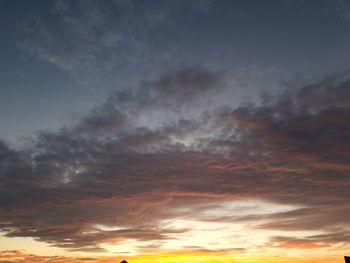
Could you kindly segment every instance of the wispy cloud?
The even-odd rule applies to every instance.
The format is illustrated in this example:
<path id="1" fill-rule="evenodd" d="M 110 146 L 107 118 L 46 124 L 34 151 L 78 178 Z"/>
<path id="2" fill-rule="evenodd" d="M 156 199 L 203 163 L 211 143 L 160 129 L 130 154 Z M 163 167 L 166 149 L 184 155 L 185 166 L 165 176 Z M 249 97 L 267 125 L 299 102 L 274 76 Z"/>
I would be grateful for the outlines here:
<path id="1" fill-rule="evenodd" d="M 45 24 L 39 16 L 34 17 L 31 24 L 27 23 L 25 32 L 28 37 L 18 44 L 25 51 L 33 55 L 46 62 L 51 63 L 72 76 L 79 82 L 85 80 L 84 84 L 102 77 L 101 74 L 115 71 L 124 64 L 129 63 L 140 63 L 143 57 L 147 56 L 149 49 L 146 43 L 146 35 L 142 33 L 149 25 L 146 18 L 137 10 L 132 1 L 110 1 L 106 2 L 84 1 L 57 1 L 52 9 L 51 14 L 54 18 L 49 23 L 45 22 Z"/>
<path id="2" fill-rule="evenodd" d="M 125 69 L 132 66 L 134 73 L 137 69 L 166 64 L 173 56 L 174 47 L 161 47 L 157 37 L 164 27 L 171 28 L 176 27 L 175 14 L 188 10 L 208 10 L 211 1 L 186 1 L 137 2 L 130 0 L 116 1 L 112 0 L 104 1 L 55 1 L 50 11 L 51 20 L 39 14 L 33 16 L 30 21 L 24 21 L 21 31 L 24 38 L 17 43 L 22 51 L 57 67 L 74 78 L 79 83 L 85 86 L 93 86 L 100 85 L 106 79 L 114 81 L 113 74 L 125 74 Z"/>

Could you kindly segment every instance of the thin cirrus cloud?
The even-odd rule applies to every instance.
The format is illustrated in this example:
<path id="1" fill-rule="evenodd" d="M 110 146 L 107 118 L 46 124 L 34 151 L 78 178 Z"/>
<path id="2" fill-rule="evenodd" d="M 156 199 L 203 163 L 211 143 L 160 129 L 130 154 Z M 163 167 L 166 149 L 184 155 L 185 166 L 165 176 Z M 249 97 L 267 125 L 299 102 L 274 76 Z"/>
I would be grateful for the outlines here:
<path id="1" fill-rule="evenodd" d="M 27 148 L 13 149 L 2 141 L 0 148 L 1 169 L 0 196 L 0 227 L 5 237 L 28 237 L 70 250 L 93 251 L 105 251 L 104 244 L 120 244 L 127 240 L 160 242 L 181 239 L 181 235 L 190 234 L 192 230 L 175 224 L 163 223 L 181 217 L 206 222 L 254 222 L 253 229 L 260 230 L 286 231 L 284 236 L 270 236 L 265 244 L 273 247 L 294 247 L 308 248 L 348 243 L 349 215 L 349 130 L 350 91 L 348 74 L 341 74 L 314 80 L 289 93 L 262 99 L 260 103 L 238 107 L 222 106 L 209 111 L 203 104 L 209 99 L 220 98 L 225 80 L 225 74 L 201 68 L 188 68 L 166 73 L 157 80 L 141 84 L 139 88 L 128 92 L 117 92 L 75 125 L 64 128 L 56 132 L 41 132 Z M 264 200 L 262 201 L 293 207 L 287 211 L 274 211 L 256 214 L 252 211 L 245 214 L 234 213 L 227 215 L 199 212 L 219 208 L 223 202 L 243 200 Z M 319 231 L 315 234 L 291 238 L 287 231 Z M 164 111 L 169 113 L 160 117 L 157 125 L 143 121 Z M 182 112 L 182 106 L 190 111 L 194 109 L 200 113 L 195 120 Z"/>
<path id="2" fill-rule="evenodd" d="M 43 22 L 40 17 L 36 16 L 33 18 L 31 24 L 27 24 L 23 30 L 26 34 L 26 38 L 19 42 L 20 48 L 24 51 L 35 56 L 44 61 L 51 63 L 72 76 L 79 81 L 90 76 L 89 80 L 93 79 L 97 73 L 107 70 L 113 70 L 119 63 L 132 62 L 134 57 L 141 58 L 145 53 L 146 47 L 141 33 L 145 24 L 141 13 L 139 16 L 133 15 L 134 7 L 132 1 L 111 1 L 103 3 L 97 3 L 90 1 L 79 1 L 75 2 L 71 1 L 57 1 L 51 11 L 51 15 L 57 19 L 56 23 L 52 21 L 48 23 Z"/>
<path id="3" fill-rule="evenodd" d="M 155 69 L 169 63 L 170 58 L 174 59 L 174 46 L 166 47 L 159 46 L 159 33 L 166 27 L 176 29 L 175 16 L 187 10 L 195 10 L 201 13 L 209 8 L 211 1 L 178 1 L 145 2 L 141 3 L 130 0 L 117 1 L 111 0 L 102 2 L 90 1 L 63 1 L 59 0 L 54 3 L 49 11 L 50 19 L 45 19 L 46 15 L 35 15 L 29 20 L 24 22 L 23 26 L 19 28 L 23 37 L 18 42 L 18 46 L 24 53 L 29 54 L 43 61 L 53 65 L 69 75 L 78 83 L 84 86 L 101 86 L 104 81 L 112 79 L 116 72 L 121 78 L 127 68 L 131 67 L 135 76 L 135 70 L 151 66 Z"/>

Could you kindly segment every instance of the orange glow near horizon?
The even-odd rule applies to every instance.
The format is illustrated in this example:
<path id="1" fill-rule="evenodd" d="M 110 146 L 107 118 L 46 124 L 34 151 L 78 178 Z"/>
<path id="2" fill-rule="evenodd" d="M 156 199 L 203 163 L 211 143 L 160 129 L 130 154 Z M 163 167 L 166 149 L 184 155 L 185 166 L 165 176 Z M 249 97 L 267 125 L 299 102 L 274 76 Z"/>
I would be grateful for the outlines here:
<path id="1" fill-rule="evenodd" d="M 313 231 L 281 231 L 262 229 L 249 223 L 235 222 L 214 222 L 199 219 L 210 218 L 214 216 L 223 216 L 227 213 L 245 216 L 252 214 L 259 215 L 292 211 L 297 207 L 277 205 L 257 200 L 231 201 L 225 201 L 219 204 L 221 209 L 213 208 L 203 209 L 197 214 L 198 218 L 179 217 L 173 220 L 162 220 L 161 225 L 170 229 L 190 229 L 185 232 L 177 232 L 158 243 L 152 241 L 138 241 L 134 239 L 125 239 L 119 243 L 111 239 L 99 244 L 106 252 L 68 251 L 34 239 L 33 238 L 0 236 L 0 261 L 18 263 L 47 262 L 60 263 L 69 262 L 104 263 L 115 263 L 125 259 L 133 263 L 175 263 L 179 262 L 196 263 L 259 263 L 263 262 L 274 263 L 311 263 L 315 262 L 332 263 L 338 263 L 343 262 L 343 255 L 347 254 L 349 246 L 345 244 L 336 246 L 326 242 L 321 243 L 303 239 L 304 236 L 321 234 L 323 232 Z M 109 226 L 99 225 L 95 228 L 104 231 L 113 231 L 119 228 Z M 273 241 L 275 236 L 286 236 L 286 239 Z"/>
<path id="2" fill-rule="evenodd" d="M 132 256 L 133 257 L 111 256 L 101 256 L 97 257 L 91 256 L 77 256 L 73 257 L 57 256 L 42 256 L 26 253 L 23 251 L 13 250 L 15 251 L 0 251 L 0 262 L 4 261 L 17 263 L 21 262 L 32 263 L 36 262 L 40 263 L 45 262 L 58 263 L 73 262 L 100 263 L 118 263 L 124 259 L 131 263 L 176 263 L 180 262 L 193 263 L 272 263 L 343 263 L 343 256 L 341 255 L 335 256 L 321 257 L 315 254 L 314 257 L 305 258 L 301 256 L 297 257 L 267 256 L 263 256 L 243 254 L 207 252 L 168 252 L 156 254 Z"/>

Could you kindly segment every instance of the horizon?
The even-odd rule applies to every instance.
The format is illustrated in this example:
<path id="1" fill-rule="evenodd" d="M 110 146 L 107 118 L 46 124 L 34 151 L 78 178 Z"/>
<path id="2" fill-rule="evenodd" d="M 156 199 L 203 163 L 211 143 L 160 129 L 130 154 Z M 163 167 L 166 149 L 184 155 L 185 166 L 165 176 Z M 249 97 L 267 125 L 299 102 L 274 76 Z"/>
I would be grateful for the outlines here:
<path id="1" fill-rule="evenodd" d="M 270 263 L 341 263 L 350 249 L 350 3 L 344 0 L 305 1 L 301 0 L 163 0 L 30 0 L 2 0 L 0 6 L 2 38 L 0 44 L 0 263 L 67 262 L 105 263 L 127 261 L 131 263 L 163 262 Z"/>

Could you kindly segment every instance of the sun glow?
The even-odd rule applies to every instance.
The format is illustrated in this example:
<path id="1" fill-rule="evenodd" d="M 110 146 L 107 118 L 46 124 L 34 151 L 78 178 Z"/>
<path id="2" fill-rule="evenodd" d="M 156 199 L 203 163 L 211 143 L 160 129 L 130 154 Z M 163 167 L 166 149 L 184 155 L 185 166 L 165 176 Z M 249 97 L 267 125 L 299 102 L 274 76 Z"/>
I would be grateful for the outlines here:
<path id="1" fill-rule="evenodd" d="M 177 263 L 181 262 L 192 263 L 296 263 L 294 262 L 303 263 L 312 263 L 316 262 L 327 263 L 343 263 L 342 256 L 324 257 L 320 260 L 319 257 L 308 257 L 306 258 L 301 256 L 297 257 L 282 257 L 281 255 L 269 256 L 265 256 L 249 254 L 236 254 L 233 252 L 222 252 L 218 253 L 210 252 L 202 252 L 182 253 L 180 252 L 176 253 L 173 252 L 169 253 L 165 253 L 153 255 L 143 255 L 129 258 L 129 263 Z"/>

